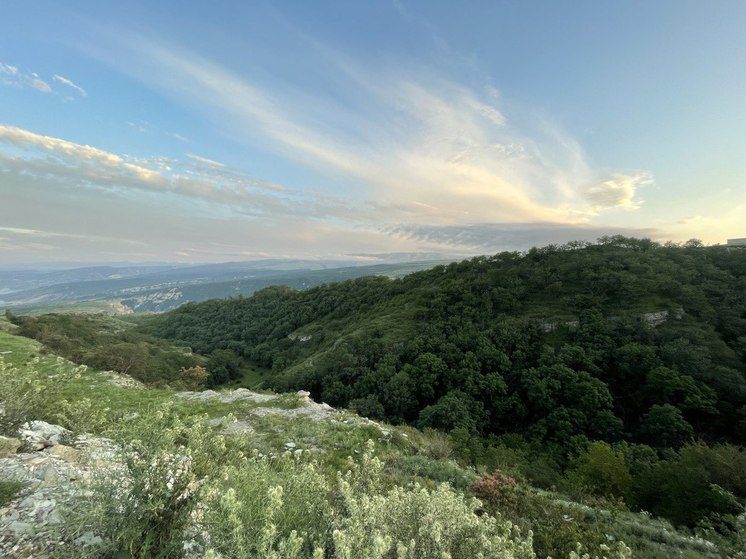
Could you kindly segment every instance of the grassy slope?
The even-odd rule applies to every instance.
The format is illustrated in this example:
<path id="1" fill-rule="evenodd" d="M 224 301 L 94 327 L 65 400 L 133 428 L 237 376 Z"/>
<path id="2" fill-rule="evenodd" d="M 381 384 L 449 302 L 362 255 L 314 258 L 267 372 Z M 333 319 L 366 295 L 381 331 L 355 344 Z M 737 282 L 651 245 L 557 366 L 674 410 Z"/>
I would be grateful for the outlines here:
<path id="1" fill-rule="evenodd" d="M 46 403 L 36 418 L 61 423 L 67 427 L 95 432 L 110 422 L 129 414 L 172 405 L 182 417 L 200 414 L 216 417 L 232 414 L 239 418 L 247 418 L 257 430 L 246 443 L 264 452 L 281 452 L 287 442 L 294 442 L 298 448 L 318 449 L 317 457 L 332 471 L 343 465 L 346 457 L 358 452 L 369 438 L 374 440 L 391 476 L 401 484 L 416 479 L 427 484 L 450 480 L 463 487 L 463 482 L 474 478 L 474 473 L 444 459 L 433 458 L 428 452 L 435 442 L 432 435 L 421 433 L 409 427 L 398 428 L 385 426 L 390 433 L 386 437 L 380 429 L 365 423 L 352 414 L 344 414 L 336 421 L 312 421 L 274 416 L 258 417 L 248 414 L 249 409 L 258 404 L 240 403 L 204 403 L 174 398 L 173 391 L 166 389 L 134 389 L 113 385 L 105 372 L 84 370 L 59 357 L 45 353 L 39 343 L 13 334 L 14 327 L 0 318 L 0 356 L 15 374 L 36 378 L 45 387 Z M 635 557 L 682 557 L 693 559 L 717 557 L 708 542 L 692 539 L 673 529 L 669 524 L 650 519 L 643 515 L 626 512 L 611 513 L 567 501 L 566 508 L 569 522 L 586 522 L 597 530 L 628 543 L 635 552 Z M 52 411 L 63 409 L 65 402 L 85 402 L 86 417 L 64 418 Z M 262 406 L 293 407 L 298 402 L 290 395 Z M 549 494 L 558 503 L 562 496 Z"/>

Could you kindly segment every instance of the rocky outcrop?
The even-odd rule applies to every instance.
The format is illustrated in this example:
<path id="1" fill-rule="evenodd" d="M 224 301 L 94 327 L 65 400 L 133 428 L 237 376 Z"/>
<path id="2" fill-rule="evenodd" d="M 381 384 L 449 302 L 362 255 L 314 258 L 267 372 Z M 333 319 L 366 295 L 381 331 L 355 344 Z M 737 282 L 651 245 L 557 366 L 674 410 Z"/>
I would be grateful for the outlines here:
<path id="1" fill-rule="evenodd" d="M 305 418 L 313 420 L 327 419 L 341 412 L 324 403 L 319 404 L 311 400 L 309 392 L 301 390 L 296 393 L 298 399 L 299 407 L 289 408 L 262 406 L 247 410 L 250 414 L 261 417 L 273 415 L 291 418 Z M 243 388 L 233 390 L 216 392 L 212 390 L 208 390 L 200 392 L 182 392 L 176 393 L 177 397 L 203 402 L 212 401 L 218 401 L 224 403 L 246 402 L 261 403 L 277 402 L 280 396 L 257 393 Z M 229 433 L 244 432 L 249 430 L 250 424 L 241 427 L 228 425 L 224 431 Z"/>
<path id="2" fill-rule="evenodd" d="M 31 421 L 23 425 L 19 431 L 19 435 L 27 447 L 32 450 L 40 450 L 60 444 L 64 438 L 69 437 L 70 433 L 65 429 L 59 426 L 47 423 L 43 421 Z"/>
<path id="3" fill-rule="evenodd" d="M 23 425 L 19 432 L 21 440 L 17 440 L 22 453 L 10 453 L 0 458 L 0 479 L 17 481 L 22 484 L 19 492 L 12 501 L 0 510 L 0 557 L 19 557 L 28 558 L 42 556 L 60 545 L 56 528 L 60 521 L 60 506 L 78 495 L 80 488 L 79 482 L 89 477 L 93 471 L 111 464 L 116 451 L 114 444 L 106 439 L 87 437 L 80 437 L 63 444 L 70 433 L 61 427 L 41 421 L 33 421 Z M 93 534 L 83 535 L 91 539 L 98 538 Z"/>
<path id="4" fill-rule="evenodd" d="M 233 403 L 243 401 L 255 403 L 263 403 L 275 400 L 278 396 L 258 393 L 242 388 L 233 390 L 217 392 L 213 390 L 207 390 L 198 392 L 186 391 L 176 393 L 174 396 L 190 400 L 203 402 L 215 400 L 225 403 Z"/>

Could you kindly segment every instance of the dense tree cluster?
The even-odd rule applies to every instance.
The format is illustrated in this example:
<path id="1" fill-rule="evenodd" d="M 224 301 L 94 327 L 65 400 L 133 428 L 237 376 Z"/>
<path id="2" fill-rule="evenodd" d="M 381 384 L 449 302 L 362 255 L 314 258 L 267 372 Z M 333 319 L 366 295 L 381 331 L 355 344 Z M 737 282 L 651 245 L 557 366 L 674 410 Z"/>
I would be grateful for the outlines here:
<path id="1" fill-rule="evenodd" d="M 378 418 L 449 430 L 459 427 L 479 435 L 522 433 L 530 439 L 570 449 L 580 447 L 588 440 L 633 440 L 659 449 L 678 448 L 696 436 L 711 440 L 742 442 L 746 434 L 746 252 L 716 247 L 658 245 L 648 240 L 611 237 L 592 245 L 580 243 L 477 258 L 416 273 L 399 280 L 366 278 L 299 291 L 280 287 L 263 290 L 250 298 L 191 304 L 153 320 L 146 328 L 157 336 L 174 339 L 204 353 L 227 349 L 266 371 L 266 384 L 279 389 L 308 388 L 316 398 Z"/>

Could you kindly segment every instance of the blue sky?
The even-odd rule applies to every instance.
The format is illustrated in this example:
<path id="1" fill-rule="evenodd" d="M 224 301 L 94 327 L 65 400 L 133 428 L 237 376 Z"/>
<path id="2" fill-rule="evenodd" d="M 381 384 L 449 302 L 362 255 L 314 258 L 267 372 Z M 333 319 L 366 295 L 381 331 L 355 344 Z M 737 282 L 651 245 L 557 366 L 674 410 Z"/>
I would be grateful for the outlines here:
<path id="1" fill-rule="evenodd" d="M 711 243 L 746 234 L 746 3 L 739 1 L 396 2 L 56 2 L 10 3 L 2 8 L 0 31 L 0 262 L 149 260 L 214 261 L 272 257 L 358 257 L 391 252 L 488 253 L 617 232 L 679 242 L 695 236 Z"/>

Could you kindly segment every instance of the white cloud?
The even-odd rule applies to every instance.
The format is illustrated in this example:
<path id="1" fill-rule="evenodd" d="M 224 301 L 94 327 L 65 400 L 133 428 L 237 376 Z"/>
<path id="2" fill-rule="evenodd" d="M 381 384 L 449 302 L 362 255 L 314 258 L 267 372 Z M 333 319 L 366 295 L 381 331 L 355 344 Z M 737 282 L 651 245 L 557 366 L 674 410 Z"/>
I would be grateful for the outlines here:
<path id="1" fill-rule="evenodd" d="M 198 162 L 209 166 L 219 168 L 223 168 L 227 166 L 222 163 L 194 154 L 188 153 L 186 156 Z"/>
<path id="2" fill-rule="evenodd" d="M 535 246 L 540 246 L 549 243 L 560 244 L 578 240 L 583 241 L 594 241 L 604 235 L 620 235 L 642 237 L 659 237 L 661 232 L 652 228 L 643 229 L 592 225 L 572 225 L 553 223 L 486 223 L 464 225 L 438 226 L 402 225 L 387 229 L 390 234 L 430 243 L 438 247 L 457 247 L 477 253 L 492 253 L 502 250 L 522 250 Z"/>
<path id="3" fill-rule="evenodd" d="M 115 190 L 126 195 L 131 190 L 178 196 L 185 198 L 222 206 L 228 211 L 245 216 L 275 216 L 302 215 L 320 219 L 354 213 L 345 201 L 311 192 L 305 193 L 287 190 L 280 185 L 264 181 L 215 161 L 198 156 L 189 155 L 194 162 L 155 157 L 143 160 L 116 154 L 96 148 L 6 125 L 0 125 L 0 172 L 43 178 L 48 183 L 78 188 Z"/>
<path id="4" fill-rule="evenodd" d="M 16 66 L 0 62 L 0 83 L 19 88 L 31 88 L 41 92 L 47 93 L 52 91 L 52 87 L 37 74 L 33 72 L 29 73 L 20 71 Z"/>
<path id="5" fill-rule="evenodd" d="M 592 204 L 595 209 L 604 209 L 616 207 L 628 209 L 639 209 L 639 203 L 636 199 L 637 190 L 643 186 L 651 184 L 653 180 L 649 173 L 626 174 L 616 173 L 588 186 L 585 193 L 586 199 Z"/>
<path id="6" fill-rule="evenodd" d="M 30 88 L 45 93 L 56 93 L 51 84 L 35 72 L 26 72 L 22 71 L 17 67 L 6 63 L 0 62 L 0 83 L 6 85 L 18 88 Z M 51 81 L 72 89 L 82 97 L 87 97 L 87 92 L 69 79 L 55 73 Z"/>
<path id="7" fill-rule="evenodd" d="M 53 80 L 62 84 L 72 89 L 77 92 L 80 96 L 85 97 L 87 96 L 87 92 L 82 88 L 69 79 L 56 74 L 53 76 Z"/>
<path id="8" fill-rule="evenodd" d="M 0 74 L 4 74 L 8 76 L 16 76 L 18 75 L 18 71 L 17 67 L 0 62 Z"/>

